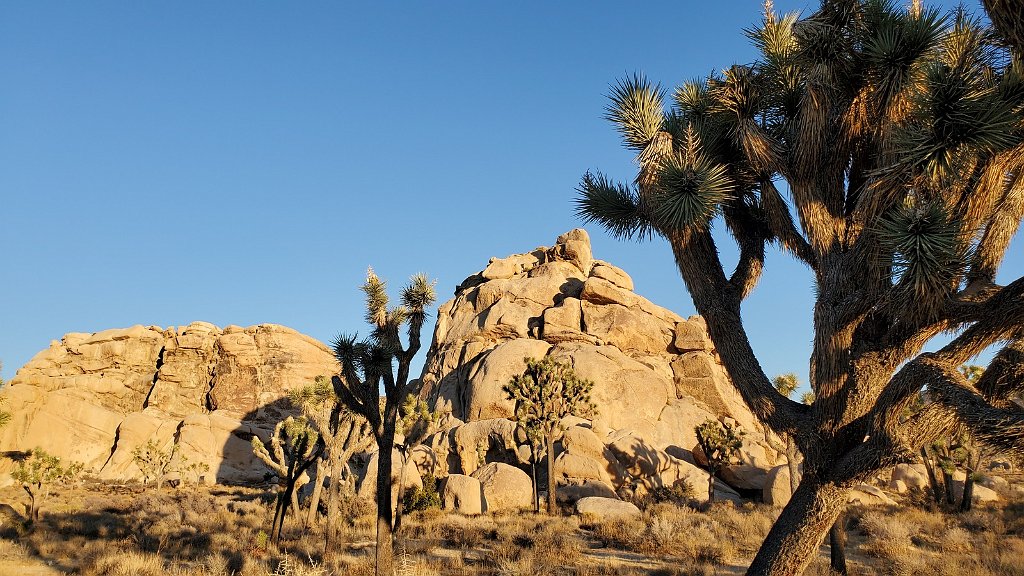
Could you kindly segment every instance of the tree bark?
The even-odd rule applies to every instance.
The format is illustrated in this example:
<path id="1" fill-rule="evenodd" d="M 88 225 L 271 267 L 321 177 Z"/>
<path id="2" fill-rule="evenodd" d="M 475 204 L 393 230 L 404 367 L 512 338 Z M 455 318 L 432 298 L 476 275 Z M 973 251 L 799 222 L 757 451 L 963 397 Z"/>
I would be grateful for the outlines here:
<path id="1" fill-rule="evenodd" d="M 548 514 L 553 515 L 557 512 L 556 501 L 556 481 L 554 471 L 554 435 L 548 432 L 547 439 L 547 474 L 548 496 Z"/>
<path id="2" fill-rule="evenodd" d="M 921 453 L 928 477 L 929 483 L 935 503 L 941 506 L 943 499 L 943 490 L 939 483 L 938 477 L 935 472 L 933 464 L 926 447 L 921 447 Z"/>
<path id="3" fill-rule="evenodd" d="M 376 483 L 377 517 L 376 552 L 375 576 L 392 576 L 393 566 L 393 513 L 391 483 L 391 475 L 393 462 L 392 453 L 395 435 L 395 423 L 393 418 L 385 419 L 383 432 L 378 445 L 378 465 Z"/>
<path id="4" fill-rule="evenodd" d="M 845 547 L 847 538 L 845 525 L 846 520 L 845 511 L 840 513 L 829 532 L 830 554 L 830 566 L 832 570 L 844 576 L 848 575 L 845 552 Z"/>
<path id="5" fill-rule="evenodd" d="M 403 449 L 400 453 L 402 460 L 398 483 L 396 509 L 393 533 L 396 539 L 400 533 L 404 509 L 404 475 L 408 459 L 407 455 Z"/>
<path id="6" fill-rule="evenodd" d="M 849 488 L 832 483 L 820 481 L 805 474 L 798 488 L 773 526 L 746 573 L 751 576 L 797 576 L 802 574 L 816 554 L 822 541 L 846 506 Z"/>
<path id="7" fill-rule="evenodd" d="M 714 500 L 714 493 L 715 479 L 716 469 L 713 467 L 709 467 L 708 492 L 708 498 L 707 505 L 710 507 Z"/>
<path id="8" fill-rule="evenodd" d="M 336 536 L 338 515 L 341 493 L 341 471 L 343 462 L 340 454 L 331 454 L 330 483 L 328 487 L 327 514 L 324 538 L 326 556 L 331 549 L 331 545 Z"/>
<path id="9" fill-rule="evenodd" d="M 310 498 L 309 507 L 306 518 L 305 524 L 307 527 L 315 524 L 318 518 L 319 506 L 322 494 L 324 479 L 324 474 L 326 467 L 324 464 L 324 457 L 317 460 L 315 473 L 315 484 Z"/>
<path id="10" fill-rule="evenodd" d="M 943 481 L 945 488 L 945 504 L 951 507 L 955 504 L 954 484 L 953 474 L 943 469 Z"/>
<path id="11" fill-rule="evenodd" d="M 534 509 L 535 513 L 539 513 L 540 509 L 539 490 L 538 491 L 536 468 L 536 454 L 531 459 L 531 471 L 533 491 L 533 495 Z"/>
<path id="12" fill-rule="evenodd" d="M 966 512 L 972 510 L 974 486 L 974 471 L 970 469 L 967 469 L 960 506 L 960 511 Z"/>

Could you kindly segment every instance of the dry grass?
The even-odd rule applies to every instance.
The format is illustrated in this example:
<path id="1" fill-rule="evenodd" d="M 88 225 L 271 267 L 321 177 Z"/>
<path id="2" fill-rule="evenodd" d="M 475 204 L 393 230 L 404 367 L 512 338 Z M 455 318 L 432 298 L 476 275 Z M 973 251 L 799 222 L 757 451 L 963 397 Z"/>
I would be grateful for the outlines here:
<path id="1" fill-rule="evenodd" d="M 226 488 L 152 491 L 95 485 L 58 494 L 44 510 L 44 519 L 30 532 L 10 523 L 0 530 L 0 573 L 3 559 L 52 564 L 57 572 L 82 575 L 265 576 L 370 576 L 373 572 L 373 518 L 365 503 L 347 502 L 342 539 L 330 556 L 323 556 L 321 527 L 303 533 L 297 519 L 289 518 L 280 550 L 269 545 L 266 533 L 273 510 L 267 490 Z M 739 574 L 755 553 L 778 513 L 767 506 L 718 503 L 706 512 L 668 502 L 652 504 L 636 519 L 603 521 L 515 512 L 466 517 L 432 509 L 408 515 L 398 549 L 398 574 L 405 576 L 475 575 L 660 576 Z M 849 554 L 853 574 L 1024 576 L 1024 506 L 1009 505 L 962 514 L 947 514 L 910 507 L 887 510 L 851 510 Z M 806 572 L 813 576 L 828 576 L 827 547 Z M 0 499 L 20 510 L 17 490 L 0 491 Z"/>

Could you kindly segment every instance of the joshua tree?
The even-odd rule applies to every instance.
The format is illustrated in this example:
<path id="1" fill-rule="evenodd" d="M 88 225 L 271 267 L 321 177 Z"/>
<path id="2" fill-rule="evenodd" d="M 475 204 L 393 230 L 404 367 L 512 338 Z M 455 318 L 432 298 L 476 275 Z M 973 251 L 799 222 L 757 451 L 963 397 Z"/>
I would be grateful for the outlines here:
<path id="1" fill-rule="evenodd" d="M 564 431 L 562 419 L 570 415 L 592 418 L 596 412 L 596 407 L 591 401 L 590 395 L 594 382 L 578 377 L 569 365 L 561 363 L 551 356 L 547 356 L 542 359 L 524 358 L 527 367 L 523 373 L 515 376 L 503 389 L 510 399 L 516 401 L 515 418 L 527 432 L 528 437 L 541 442 L 541 448 L 532 452 L 534 468 L 537 453 L 547 453 L 548 503 L 548 514 L 555 514 L 556 502 L 554 466 L 554 443 Z M 534 501 L 537 501 L 536 473 L 534 473 Z"/>
<path id="2" fill-rule="evenodd" d="M 143 481 L 145 485 L 152 479 L 156 479 L 156 488 L 160 490 L 165 475 L 171 470 L 172 464 L 178 452 L 178 443 L 172 443 L 168 449 L 163 449 L 155 439 L 149 439 L 144 445 L 138 446 L 131 451 L 135 463 L 143 473 Z"/>
<path id="3" fill-rule="evenodd" d="M 724 423 L 717 420 L 709 419 L 695 427 L 698 444 L 707 459 L 709 471 L 708 488 L 708 502 L 709 506 L 714 500 L 714 494 L 715 478 L 723 466 L 728 465 L 741 449 L 743 432 L 729 423 Z"/>
<path id="4" fill-rule="evenodd" d="M 401 293 L 402 306 L 390 308 L 385 283 L 370 269 L 362 289 L 366 296 L 366 319 L 373 329 L 368 340 L 359 341 L 355 335 L 341 335 L 334 340 L 334 352 L 341 366 L 341 373 L 331 379 L 337 395 L 347 407 L 369 421 L 378 449 L 378 464 L 376 494 L 377 512 L 376 575 L 391 575 L 393 563 L 392 455 L 401 402 L 409 395 L 417 396 L 421 383 L 417 380 L 410 381 L 410 365 L 421 344 L 421 333 L 427 309 L 436 299 L 434 284 L 423 275 L 415 275 Z M 400 329 L 407 324 L 408 345 L 403 347 L 400 337 Z"/>
<path id="5" fill-rule="evenodd" d="M 807 17 L 775 15 L 769 1 L 763 21 L 747 33 L 761 53 L 755 61 L 682 86 L 673 93 L 674 105 L 666 111 L 663 91 L 640 76 L 624 80 L 613 88 L 608 114 L 629 147 L 638 152 L 639 171 L 634 185 L 618 184 L 599 174 L 586 173 L 579 188 L 578 213 L 623 238 L 665 237 L 673 250 L 675 263 L 732 380 L 752 412 L 776 433 L 792 435 L 805 460 L 801 482 L 752 562 L 748 574 L 801 574 L 844 507 L 851 487 L 883 468 L 913 459 L 920 449 L 962 424 L 979 442 L 1018 452 L 1024 443 L 1024 416 L 1009 400 L 1024 386 L 1019 374 L 1024 300 L 1024 279 L 997 286 L 995 276 L 1024 213 L 1024 148 L 1021 143 L 1024 94 L 1024 64 L 1009 55 L 985 24 L 959 11 L 948 17 L 915 4 L 908 11 L 882 0 L 830 0 Z M 815 279 L 813 348 L 810 361 L 814 403 L 803 406 L 775 390 L 752 351 L 742 320 L 741 305 L 760 280 L 768 244 L 774 244 L 808 267 Z M 975 386 L 956 369 L 988 346 L 1011 341 Z M 737 266 L 727 273 L 710 227 L 719 220 L 739 248 Z M 924 344 L 943 331 L 958 334 L 936 352 L 921 353 Z M 924 388 L 930 400 L 920 412 L 905 419 L 905 409 Z"/>
<path id="6" fill-rule="evenodd" d="M 309 424 L 305 417 L 296 418 L 290 416 L 277 424 L 269 441 L 270 449 L 255 435 L 252 439 L 253 453 L 268 465 L 279 477 L 279 488 L 271 530 L 271 541 L 275 546 L 279 543 L 287 510 L 290 504 L 298 512 L 296 497 L 296 484 L 305 471 L 319 458 L 323 448 L 323 443 L 319 442 L 319 435 Z"/>
<path id="7" fill-rule="evenodd" d="M 74 462 L 62 466 L 60 458 L 49 454 L 40 448 L 36 448 L 28 453 L 24 459 L 20 461 L 11 474 L 13 479 L 22 483 L 23 488 L 29 496 L 30 502 L 27 508 L 29 523 L 38 521 L 40 507 L 49 494 L 50 486 L 55 483 L 65 483 L 76 478 L 81 472 L 83 468 L 83 463 Z"/>
<path id="8" fill-rule="evenodd" d="M 341 487 L 349 478 L 348 464 L 353 455 L 366 450 L 373 444 L 368 422 L 345 407 L 336 394 L 329 378 L 319 375 L 312 384 L 293 390 L 289 396 L 292 403 L 302 408 L 304 413 L 314 424 L 319 432 L 324 448 L 321 458 L 317 460 L 315 473 L 316 481 L 311 497 L 305 525 L 312 524 L 316 520 L 322 493 L 324 476 L 331 475 L 327 498 L 327 524 L 325 532 L 325 549 L 329 549 L 334 534 L 337 517 L 337 507 L 342 495 Z"/>

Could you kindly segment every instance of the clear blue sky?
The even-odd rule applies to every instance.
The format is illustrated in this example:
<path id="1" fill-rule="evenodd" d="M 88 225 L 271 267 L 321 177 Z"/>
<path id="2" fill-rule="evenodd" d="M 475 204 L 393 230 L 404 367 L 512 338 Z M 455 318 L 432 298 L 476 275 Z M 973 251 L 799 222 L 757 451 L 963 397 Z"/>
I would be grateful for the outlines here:
<path id="1" fill-rule="evenodd" d="M 442 301 L 456 284 L 485 265 L 489 257 L 527 251 L 580 224 L 573 216 L 574 189 L 584 171 L 596 168 L 626 181 L 634 175 L 632 159 L 602 115 L 609 83 L 637 70 L 668 86 L 754 57 L 740 30 L 759 19 L 760 1 L 611 3 L 599 2 L 19 2 L 0 2 L 0 351 L 5 378 L 61 334 L 141 324 L 182 325 L 197 319 L 224 324 L 282 323 L 326 341 L 341 331 L 364 330 L 358 287 L 369 264 L 396 287 L 415 271 L 437 278 Z M 772 254 L 764 281 L 744 307 L 750 336 L 768 375 L 795 370 L 805 382 L 811 337 L 811 276 L 785 257 Z M 595 256 L 620 265 L 633 276 L 639 293 L 686 316 L 694 312 L 664 241 L 622 244 L 591 226 Z M 818 3 L 778 0 L 777 10 L 808 10 Z M 1024 273 L 1019 238 L 1010 257 L 1014 274 Z"/>

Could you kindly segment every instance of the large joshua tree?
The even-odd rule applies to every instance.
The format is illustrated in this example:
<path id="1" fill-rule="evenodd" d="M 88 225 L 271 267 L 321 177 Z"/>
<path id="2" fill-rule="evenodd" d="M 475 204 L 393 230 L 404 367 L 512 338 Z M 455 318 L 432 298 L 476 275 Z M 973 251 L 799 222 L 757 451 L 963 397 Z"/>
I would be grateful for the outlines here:
<path id="1" fill-rule="evenodd" d="M 417 395 L 420 382 L 409 378 L 411 362 L 421 346 L 421 333 L 427 310 L 436 299 L 434 284 L 421 274 L 415 275 L 401 292 L 401 306 L 390 307 L 385 283 L 370 269 L 362 289 L 366 297 L 366 320 L 371 326 L 370 337 L 361 341 L 354 335 L 341 335 L 334 340 L 334 352 L 341 368 L 340 374 L 333 377 L 332 382 L 338 396 L 347 407 L 368 421 L 378 448 L 378 466 L 376 484 L 377 522 L 376 575 L 392 575 L 393 555 L 392 453 L 402 400 L 411 395 Z M 407 345 L 403 345 L 400 335 L 402 326 L 407 326 Z"/>
<path id="2" fill-rule="evenodd" d="M 669 242 L 682 277 L 727 370 L 749 408 L 777 433 L 791 435 L 805 458 L 802 480 L 751 564 L 749 574 L 801 574 L 844 507 L 851 487 L 884 467 L 913 459 L 921 447 L 960 425 L 970 429 L 979 442 L 1007 451 L 1024 447 L 1024 414 L 1009 400 L 1024 387 L 1019 340 L 1024 334 L 1024 278 L 1000 287 L 994 279 L 1024 212 L 1024 146 L 1022 142 L 1024 67 L 984 23 L 958 11 L 945 17 L 914 2 L 907 10 L 885 1 L 826 0 L 810 17 L 776 16 L 768 2 L 762 23 L 747 33 L 761 53 L 756 61 L 677 88 L 667 110 L 663 91 L 640 76 L 626 79 L 612 89 L 608 117 L 638 156 L 639 172 L 633 185 L 619 184 L 598 173 L 584 175 L 577 199 L 578 214 L 624 239 L 660 235 Z M 741 304 L 758 283 L 769 243 L 779 247 L 813 271 L 816 287 L 813 297 L 814 337 L 809 369 L 814 402 L 804 406 L 775 390 L 753 353 L 741 317 Z M 988 347 L 1008 343 L 974 386 L 956 368 Z M 730 273 L 722 266 L 711 223 L 722 222 L 739 249 L 738 263 Z M 943 331 L 956 335 L 936 352 L 921 353 L 924 344 Z M 930 401 L 916 414 L 906 410 L 924 389 Z"/>

